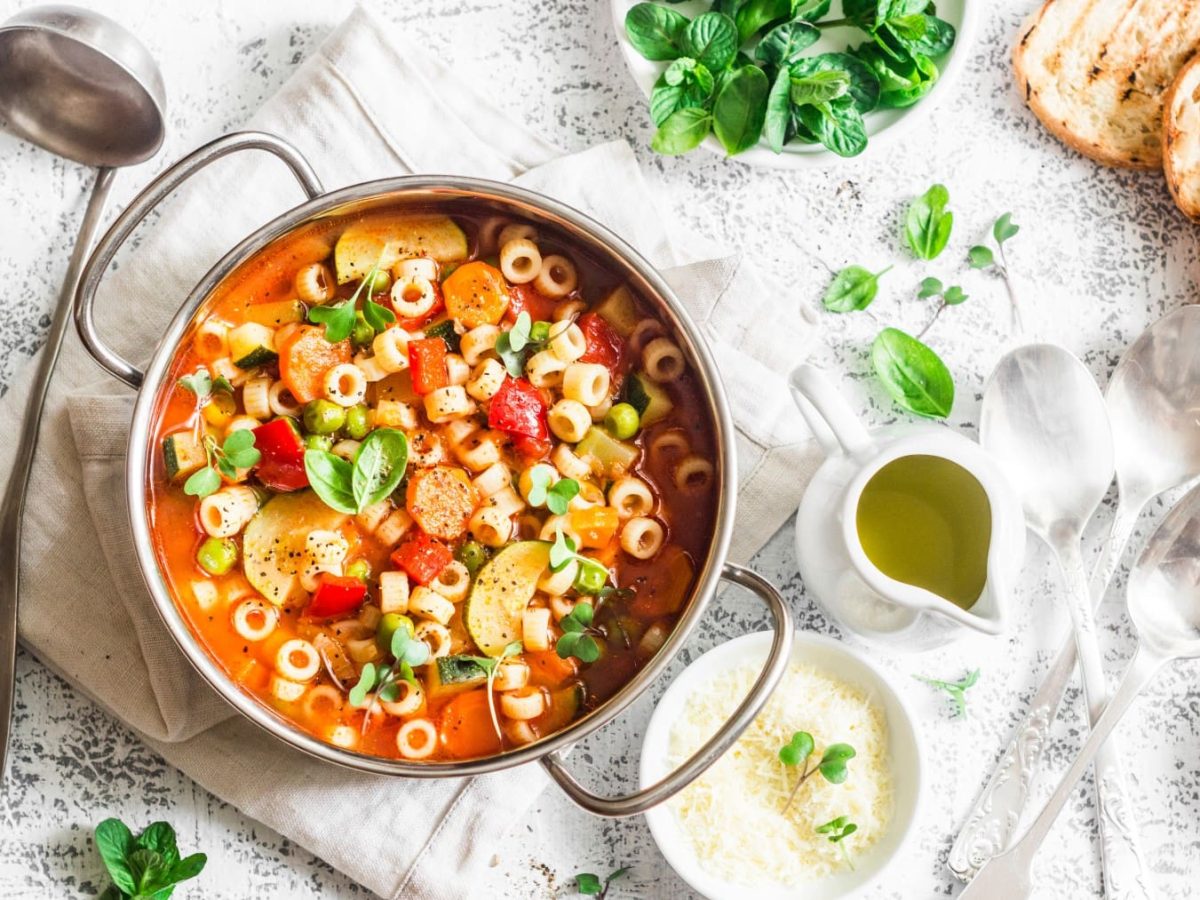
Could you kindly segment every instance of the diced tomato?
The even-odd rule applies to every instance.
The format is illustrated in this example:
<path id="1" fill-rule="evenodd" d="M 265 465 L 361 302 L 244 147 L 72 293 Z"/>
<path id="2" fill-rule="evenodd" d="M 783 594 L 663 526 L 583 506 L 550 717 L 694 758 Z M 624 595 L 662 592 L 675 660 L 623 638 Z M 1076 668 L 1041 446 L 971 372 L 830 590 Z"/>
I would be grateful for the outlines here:
<path id="1" fill-rule="evenodd" d="M 323 572 L 319 577 L 318 587 L 305 611 L 306 617 L 323 618 L 348 614 L 357 610 L 364 601 L 367 591 L 366 585 L 358 578 L 338 576 Z"/>
<path id="2" fill-rule="evenodd" d="M 438 718 L 439 739 L 441 746 L 449 756 L 459 759 L 475 758 L 496 753 L 501 750 L 501 742 L 492 723 L 487 689 L 476 689 L 461 694 L 453 698 L 442 710 Z"/>
<path id="3" fill-rule="evenodd" d="M 546 297 L 538 292 L 531 284 L 509 285 L 510 304 L 505 315 L 505 322 L 512 326 L 522 311 L 527 312 L 532 321 L 552 321 L 558 304 L 562 301 Z"/>
<path id="4" fill-rule="evenodd" d="M 586 313 L 576 321 L 586 340 L 587 349 L 581 358 L 584 362 L 601 364 L 608 368 L 615 383 L 623 371 L 625 343 L 621 336 L 597 313 Z"/>
<path id="5" fill-rule="evenodd" d="M 423 532 L 419 532 L 416 536 L 402 544 L 391 556 L 392 563 L 404 571 L 415 581 L 423 585 L 429 585 L 453 559 L 453 555 L 448 547 Z"/>
<path id="6" fill-rule="evenodd" d="M 536 442 L 548 442 L 550 433 L 547 418 L 547 407 L 541 392 L 527 380 L 507 377 L 491 400 L 488 411 L 489 427 L 506 433 L 516 440 L 528 438 Z"/>
<path id="7" fill-rule="evenodd" d="M 551 451 L 553 445 L 549 438 L 540 439 L 524 436 L 520 436 L 513 439 L 513 448 L 527 461 L 531 461 L 545 458 Z"/>
<path id="8" fill-rule="evenodd" d="M 254 428 L 255 446 L 261 453 L 261 458 L 254 471 L 260 482 L 272 490 L 285 492 L 298 490 L 310 486 L 303 459 L 305 450 L 297 428 L 289 418 L 280 417 Z"/>
<path id="9" fill-rule="evenodd" d="M 446 386 L 448 382 L 448 376 L 446 364 L 446 345 L 443 339 L 437 337 L 410 341 L 408 347 L 411 377 L 414 391 L 420 396 Z"/>
<path id="10" fill-rule="evenodd" d="M 315 326 L 300 326 L 278 347 L 280 376 L 295 399 L 301 403 L 307 403 L 319 397 L 323 390 L 323 378 L 327 371 L 335 365 L 349 362 L 352 356 L 349 340 L 333 343 L 326 340 L 323 329 Z"/>

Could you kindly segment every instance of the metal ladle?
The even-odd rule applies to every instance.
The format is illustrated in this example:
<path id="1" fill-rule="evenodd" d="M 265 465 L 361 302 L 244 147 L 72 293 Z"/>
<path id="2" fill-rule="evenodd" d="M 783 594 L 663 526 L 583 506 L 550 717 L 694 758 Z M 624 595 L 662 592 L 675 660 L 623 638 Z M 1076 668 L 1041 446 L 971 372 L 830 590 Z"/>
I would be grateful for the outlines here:
<path id="1" fill-rule="evenodd" d="M 1140 639 L 1134 656 L 1120 684 L 1080 752 L 1041 813 L 1013 846 L 984 865 L 967 888 L 959 896 L 961 900 L 1018 900 L 1031 894 L 1031 864 L 1038 850 L 1092 759 L 1134 700 L 1166 663 L 1179 659 L 1200 657 L 1200 488 L 1193 488 L 1170 512 L 1152 536 L 1131 572 L 1127 594 L 1127 609 Z"/>
<path id="2" fill-rule="evenodd" d="M 8 131 L 59 156 L 99 168 L 65 276 L 43 351 L 31 386 L 15 459 L 0 510 L 0 778 L 6 766 L 14 689 L 21 533 L 26 492 L 48 386 L 56 363 L 81 272 L 101 220 L 116 168 L 147 161 L 161 147 L 165 133 L 165 92 L 160 70 L 146 48 L 122 26 L 94 12 L 69 6 L 45 6 L 26 9 L 0 26 L 0 116 Z"/>

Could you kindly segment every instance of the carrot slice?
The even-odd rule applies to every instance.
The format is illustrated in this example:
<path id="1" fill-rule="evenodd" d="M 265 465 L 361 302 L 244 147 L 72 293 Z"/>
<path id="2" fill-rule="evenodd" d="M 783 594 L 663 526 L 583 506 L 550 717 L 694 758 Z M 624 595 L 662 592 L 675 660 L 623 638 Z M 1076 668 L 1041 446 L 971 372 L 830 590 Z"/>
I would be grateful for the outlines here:
<path id="1" fill-rule="evenodd" d="M 475 261 L 463 265 L 454 270 L 443 283 L 442 288 L 448 315 L 469 329 L 485 324 L 495 325 L 500 322 L 509 304 L 509 297 L 502 273 L 497 269 L 481 261 Z"/>
<path id="2" fill-rule="evenodd" d="M 544 651 L 527 652 L 522 656 L 530 668 L 530 680 L 532 684 L 554 688 L 576 675 L 577 669 L 573 658 L 560 658 L 554 649 Z"/>
<path id="3" fill-rule="evenodd" d="M 460 759 L 476 758 L 496 753 L 501 750 L 501 743 L 492 722 L 486 689 L 475 689 L 454 697 L 442 710 L 438 721 L 441 746 L 449 756 Z"/>
<path id="4" fill-rule="evenodd" d="M 351 358 L 351 348 L 348 340 L 332 344 L 325 339 L 323 329 L 315 326 L 302 326 L 289 335 L 278 349 L 280 375 L 295 399 L 304 404 L 319 397 L 323 392 L 323 377 L 335 365 L 349 362 Z"/>
<path id="5" fill-rule="evenodd" d="M 466 531 L 476 503 L 476 493 L 465 472 L 459 468 L 448 466 L 436 466 L 413 473 L 410 477 L 406 493 L 406 509 L 423 531 L 434 537 L 450 540 L 456 539 Z"/>

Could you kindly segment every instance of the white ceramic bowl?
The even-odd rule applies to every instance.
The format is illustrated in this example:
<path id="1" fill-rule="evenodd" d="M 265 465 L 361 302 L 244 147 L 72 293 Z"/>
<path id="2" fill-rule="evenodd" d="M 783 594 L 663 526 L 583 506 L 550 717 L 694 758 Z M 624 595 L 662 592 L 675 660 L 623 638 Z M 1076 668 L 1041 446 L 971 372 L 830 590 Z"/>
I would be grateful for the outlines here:
<path id="1" fill-rule="evenodd" d="M 657 845 L 670 865 L 691 887 L 711 900 L 811 900 L 835 900 L 853 895 L 878 880 L 892 860 L 901 852 L 918 820 L 924 782 L 921 746 L 913 715 L 902 698 L 888 684 L 887 677 L 860 652 L 828 637 L 797 631 L 791 656 L 793 663 L 807 663 L 861 689 L 883 709 L 887 720 L 894 787 L 894 806 L 888 831 L 867 853 L 855 854 L 855 869 L 794 888 L 749 886 L 720 879 L 704 871 L 668 802 L 646 813 L 646 820 Z M 768 631 L 743 636 L 714 648 L 691 664 L 671 685 L 655 709 L 645 735 L 640 762 L 640 781 L 643 788 L 668 774 L 669 734 L 687 699 L 720 670 L 746 663 L 760 664 L 765 660 L 772 636 Z"/>
<path id="2" fill-rule="evenodd" d="M 929 93 L 919 102 L 909 108 L 878 110 L 869 113 L 865 119 L 869 139 L 867 149 L 855 159 L 869 158 L 881 152 L 928 115 L 951 91 L 952 85 L 960 78 L 976 34 L 981 4 L 978 0 L 938 0 L 937 15 L 954 25 L 957 31 L 956 43 L 948 55 L 940 61 L 941 75 Z M 796 143 L 785 145 L 782 153 L 776 154 L 762 143 L 738 155 L 736 159 L 751 165 L 784 169 L 819 168 L 835 164 L 844 159 L 819 145 Z M 667 63 L 647 60 L 634 49 L 625 32 L 624 21 L 627 13 L 639 0 L 611 0 L 612 20 L 621 51 L 633 77 L 647 98 Z M 821 40 L 806 51 L 806 55 L 842 51 L 850 44 L 861 43 L 868 39 L 862 32 L 850 27 L 825 28 Z M 687 0 L 669 7 L 691 18 L 710 9 L 712 3 L 705 0 Z M 724 156 L 726 151 L 711 134 L 701 146 Z M 830 16 L 840 16 L 841 2 L 836 0 Z"/>

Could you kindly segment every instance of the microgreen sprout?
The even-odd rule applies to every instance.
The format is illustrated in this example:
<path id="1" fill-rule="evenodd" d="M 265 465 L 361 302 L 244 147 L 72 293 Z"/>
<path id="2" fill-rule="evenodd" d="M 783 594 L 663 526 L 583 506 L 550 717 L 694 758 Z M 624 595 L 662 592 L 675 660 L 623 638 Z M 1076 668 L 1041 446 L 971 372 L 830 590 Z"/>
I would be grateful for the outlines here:
<path id="1" fill-rule="evenodd" d="M 559 657 L 564 659 L 575 657 L 586 664 L 594 662 L 600 657 L 600 647 L 595 638 L 605 636 L 599 631 L 591 627 L 594 617 L 594 607 L 586 601 L 578 601 L 571 611 L 560 620 L 559 624 L 565 633 L 558 639 L 555 649 Z"/>
<path id="2" fill-rule="evenodd" d="M 947 693 L 953 701 L 956 717 L 966 718 L 967 712 L 965 692 L 976 684 L 980 676 L 980 669 L 975 669 L 958 682 L 952 682 L 930 678 L 919 675 L 912 676 L 922 682 Z"/>
<path id="3" fill-rule="evenodd" d="M 426 643 L 413 637 L 405 627 L 398 627 L 392 635 L 389 650 L 395 662 L 379 666 L 369 662 L 363 668 L 359 680 L 349 692 L 349 701 L 353 707 L 368 707 L 361 726 L 364 733 L 372 713 L 379 701 L 394 702 L 399 696 L 399 681 L 404 680 L 416 687 L 418 683 L 413 668 L 429 661 L 430 649 Z M 375 688 L 374 696 L 368 703 L 368 694 Z"/>
<path id="4" fill-rule="evenodd" d="M 847 743 L 837 743 L 827 746 L 820 760 L 815 767 L 810 768 L 809 761 L 815 749 L 815 740 L 809 732 L 799 731 L 794 733 L 791 739 L 779 749 L 778 755 L 781 762 L 789 768 L 803 767 L 801 774 L 786 802 L 783 811 L 787 812 L 801 787 L 808 779 L 819 772 L 826 781 L 832 784 L 842 784 L 848 776 L 847 762 L 856 755 L 855 749 Z"/>
<path id="5" fill-rule="evenodd" d="M 255 436 L 251 429 L 238 429 L 227 436 L 220 446 L 211 436 L 205 435 L 202 440 L 208 463 L 194 473 L 184 482 L 184 493 L 203 499 L 220 489 L 222 475 L 230 479 L 236 479 L 239 469 L 247 469 L 258 463 L 261 457 L 260 451 L 255 448 Z"/>
<path id="6" fill-rule="evenodd" d="M 849 820 L 849 816 L 840 816 L 815 828 L 816 833 L 826 835 L 828 840 L 841 848 L 848 865 L 852 871 L 855 869 L 852 858 L 844 840 L 858 830 L 858 826 Z"/>
<path id="7" fill-rule="evenodd" d="M 968 252 L 968 259 L 971 269 L 989 270 L 998 274 L 1002 277 L 1010 300 L 1014 324 L 1017 330 L 1021 330 L 1020 310 L 1005 251 L 1005 243 L 1019 232 L 1020 226 L 1012 222 L 1010 213 L 1004 213 L 993 224 L 992 233 L 997 249 L 996 253 L 986 245 L 972 246 Z"/>
<path id="8" fill-rule="evenodd" d="M 203 407 L 209 400 L 214 393 L 221 393 L 232 394 L 234 389 L 232 385 L 225 376 L 219 376 L 213 380 L 206 368 L 200 367 L 193 374 L 180 377 L 177 382 L 180 387 L 196 396 L 198 407 Z"/>
<path id="9" fill-rule="evenodd" d="M 916 336 L 919 341 L 933 326 L 943 311 L 949 306 L 956 306 L 968 300 L 968 295 L 963 292 L 962 288 L 956 285 L 946 286 L 938 279 L 934 277 L 928 277 L 922 280 L 917 296 L 921 299 L 938 298 L 939 303 L 931 319 Z"/>
<path id="10" fill-rule="evenodd" d="M 512 328 L 500 334 L 497 339 L 494 348 L 509 374 L 515 378 L 523 374 L 526 360 L 529 355 L 545 347 L 552 340 L 572 325 L 573 319 L 566 319 L 552 324 L 545 322 L 533 322 L 528 312 L 523 310 L 517 316 Z"/>
<path id="11" fill-rule="evenodd" d="M 534 507 L 546 506 L 554 515 L 563 515 L 567 513 L 570 501 L 580 493 L 580 485 L 576 480 L 569 478 L 556 479 L 557 473 L 553 466 L 539 463 L 529 470 L 530 488 L 527 498 L 528 503 Z"/>
<path id="12" fill-rule="evenodd" d="M 308 321 L 325 326 L 324 337 L 331 343 L 338 343 L 348 338 L 353 330 L 358 299 L 365 289 L 366 293 L 363 305 L 363 316 L 376 333 L 384 330 L 397 319 L 392 311 L 373 301 L 375 278 L 381 270 L 382 256 L 362 279 L 351 297 L 342 303 L 315 307 L 309 310 Z"/>
<path id="13" fill-rule="evenodd" d="M 598 875 L 591 873 L 578 873 L 575 877 L 577 893 L 588 896 L 596 896 L 601 900 L 605 900 L 612 883 L 623 876 L 629 871 L 628 867 L 621 867 L 610 873 L 602 882 Z"/>
<path id="14" fill-rule="evenodd" d="M 496 675 L 500 665 L 503 661 L 522 652 L 524 644 L 519 640 L 510 643 L 504 647 L 499 657 L 466 656 L 465 658 L 475 663 L 487 673 L 486 690 L 492 723 L 499 740 L 504 740 L 495 706 L 494 693 L 494 684 Z"/>

